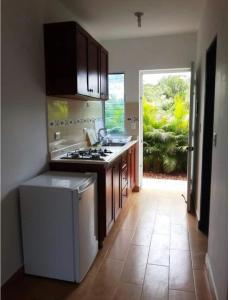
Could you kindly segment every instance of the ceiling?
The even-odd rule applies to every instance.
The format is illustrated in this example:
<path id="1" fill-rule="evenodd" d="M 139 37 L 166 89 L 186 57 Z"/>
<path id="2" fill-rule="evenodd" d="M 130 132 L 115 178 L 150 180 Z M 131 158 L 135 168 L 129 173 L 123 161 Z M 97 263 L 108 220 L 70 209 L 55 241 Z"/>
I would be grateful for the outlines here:
<path id="1" fill-rule="evenodd" d="M 197 31 L 202 15 L 206 0 L 60 0 L 74 15 L 79 23 L 94 36 L 100 40 L 142 37 Z M 140 29 L 137 25 L 137 19 L 134 15 L 135 11 L 140 11 L 144 13 L 142 20 L 142 26 Z"/>

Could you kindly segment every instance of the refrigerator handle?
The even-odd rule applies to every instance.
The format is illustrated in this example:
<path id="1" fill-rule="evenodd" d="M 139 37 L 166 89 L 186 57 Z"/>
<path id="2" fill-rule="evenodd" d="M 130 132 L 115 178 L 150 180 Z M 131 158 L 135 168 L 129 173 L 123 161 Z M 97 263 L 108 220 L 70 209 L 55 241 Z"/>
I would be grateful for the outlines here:
<path id="1" fill-rule="evenodd" d="M 80 195 L 86 191 L 89 187 L 91 185 L 95 183 L 96 182 L 96 178 L 91 178 L 91 180 L 89 180 L 83 185 L 78 188 L 78 191 L 79 195 Z M 79 196 L 79 201 L 81 198 L 81 196 Z"/>

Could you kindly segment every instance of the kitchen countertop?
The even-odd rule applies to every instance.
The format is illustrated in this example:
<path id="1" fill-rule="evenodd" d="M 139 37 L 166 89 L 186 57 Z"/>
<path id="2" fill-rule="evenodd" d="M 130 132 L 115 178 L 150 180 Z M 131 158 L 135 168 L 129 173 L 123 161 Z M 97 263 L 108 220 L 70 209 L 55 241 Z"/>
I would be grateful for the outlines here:
<path id="1" fill-rule="evenodd" d="M 104 146 L 98 147 L 98 148 L 111 150 L 113 153 L 107 157 L 104 158 L 104 160 L 96 160 L 72 159 L 60 159 L 61 156 L 63 156 L 63 154 L 54 158 L 51 159 L 50 162 L 63 163 L 74 163 L 89 164 L 93 164 L 102 165 L 109 164 L 112 162 L 126 151 L 135 144 L 137 143 L 137 140 L 134 140 L 127 143 L 123 146 Z"/>

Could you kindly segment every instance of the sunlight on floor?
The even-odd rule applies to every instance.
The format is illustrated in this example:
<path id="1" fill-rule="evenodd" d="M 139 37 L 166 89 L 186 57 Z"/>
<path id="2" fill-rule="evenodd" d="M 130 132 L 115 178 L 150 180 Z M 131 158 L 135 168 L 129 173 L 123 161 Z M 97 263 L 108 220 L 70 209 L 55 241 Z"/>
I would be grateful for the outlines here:
<path id="1" fill-rule="evenodd" d="M 182 193 L 185 195 L 186 195 L 187 189 L 187 181 L 185 180 L 181 180 L 163 179 L 158 179 L 146 177 L 143 177 L 142 188 L 151 190 L 153 189 L 158 190 L 177 191 Z"/>

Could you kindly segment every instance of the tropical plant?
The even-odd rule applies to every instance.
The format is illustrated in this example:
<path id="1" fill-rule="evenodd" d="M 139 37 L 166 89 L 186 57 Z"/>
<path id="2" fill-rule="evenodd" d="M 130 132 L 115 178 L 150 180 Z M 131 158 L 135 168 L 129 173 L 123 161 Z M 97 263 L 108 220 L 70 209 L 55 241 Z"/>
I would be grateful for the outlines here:
<path id="1" fill-rule="evenodd" d="M 187 149 L 188 131 L 189 109 L 189 82 L 183 79 L 179 76 L 172 76 L 174 75 L 161 79 L 156 85 L 144 84 L 143 110 L 144 150 L 144 171 L 164 172 L 169 173 L 176 171 L 182 172 L 186 172 L 187 166 Z"/>

